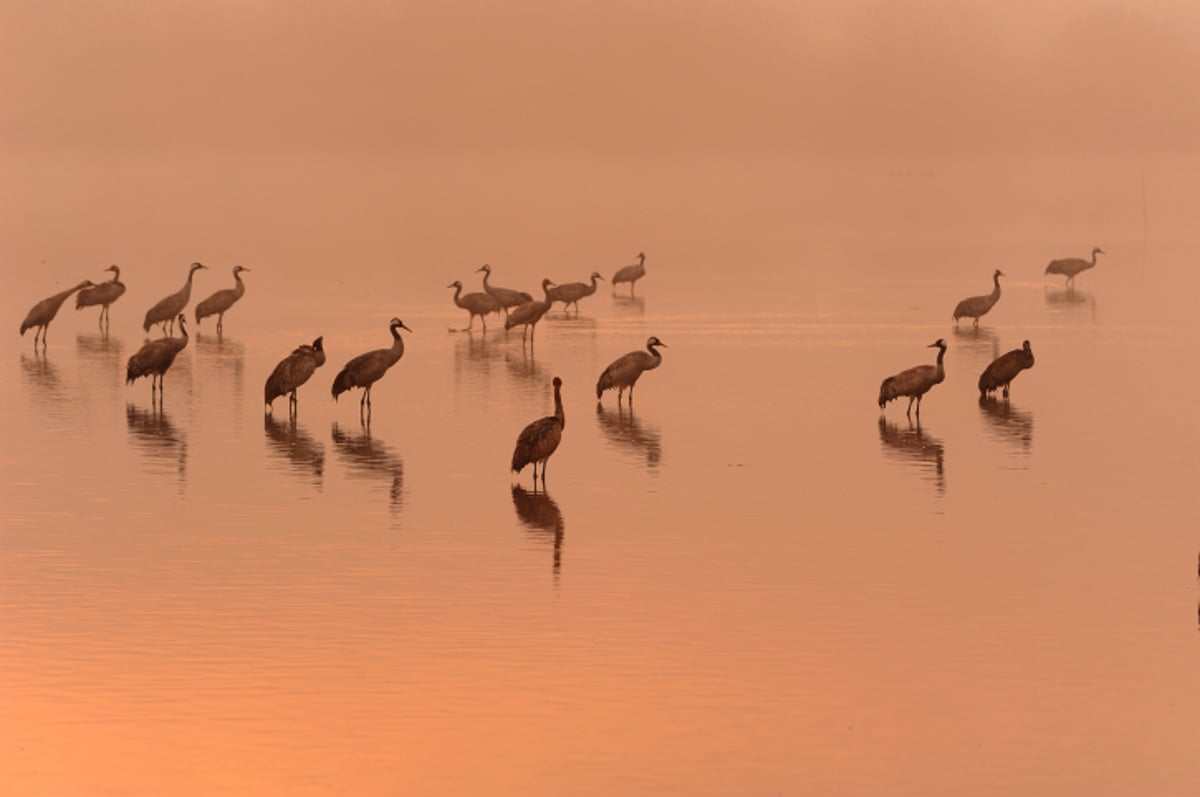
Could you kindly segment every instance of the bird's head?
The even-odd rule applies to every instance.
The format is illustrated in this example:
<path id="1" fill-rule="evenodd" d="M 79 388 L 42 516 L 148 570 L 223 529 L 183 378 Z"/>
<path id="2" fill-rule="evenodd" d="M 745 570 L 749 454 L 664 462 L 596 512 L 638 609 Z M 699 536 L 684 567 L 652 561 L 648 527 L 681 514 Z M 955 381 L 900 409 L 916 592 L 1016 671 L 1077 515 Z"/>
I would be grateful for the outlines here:
<path id="1" fill-rule="evenodd" d="M 185 315 L 181 312 L 178 317 L 178 321 L 182 329 L 185 322 Z"/>
<path id="2" fill-rule="evenodd" d="M 190 267 L 190 271 L 193 272 L 199 269 L 207 269 L 207 267 L 202 264 L 198 262 L 193 262 Z"/>
<path id="3" fill-rule="evenodd" d="M 119 273 L 119 267 L 114 264 L 104 269 L 106 271 L 110 271 L 115 273 Z"/>
<path id="4" fill-rule="evenodd" d="M 484 272 L 490 275 L 491 269 L 490 265 L 485 264 L 476 270 L 476 272 Z"/>
<path id="5" fill-rule="evenodd" d="M 561 388 L 562 382 L 561 378 L 557 376 L 553 378 L 552 383 L 553 387 L 557 389 Z"/>
<path id="6" fill-rule="evenodd" d="M 393 317 L 390 322 L 389 326 L 394 329 L 397 328 L 403 328 L 411 333 L 413 331 L 405 325 L 398 317 Z"/>
<path id="7" fill-rule="evenodd" d="M 667 347 L 667 344 L 664 343 L 655 336 L 651 336 L 647 342 L 647 347 L 653 347 L 658 346 Z"/>
<path id="8" fill-rule="evenodd" d="M 1022 347 L 1027 354 L 1031 354 L 1031 345 L 1029 340 L 1024 340 Z"/>
<path id="9" fill-rule="evenodd" d="M 446 286 L 448 288 L 461 288 L 463 283 L 457 280 Z"/>
<path id="10" fill-rule="evenodd" d="M 994 277 L 1005 276 L 1006 276 L 1001 270 L 997 268 L 994 272 Z"/>
<path id="11" fill-rule="evenodd" d="M 1092 253 L 1094 257 L 1097 254 L 1106 254 L 1099 246 L 1093 248 L 1093 252 Z"/>
<path id="12" fill-rule="evenodd" d="M 239 265 L 235 265 L 233 269 L 233 273 L 235 276 L 241 272 L 246 271 L 244 272 L 249 272 L 250 270 L 249 268 Z"/>
<path id="13" fill-rule="evenodd" d="M 599 273 L 595 271 L 593 271 L 591 275 L 592 280 L 593 279 L 597 279 L 604 280 L 605 278 Z"/>
<path id="14" fill-rule="evenodd" d="M 947 345 L 943 339 L 939 338 L 933 343 L 927 347 L 933 348 L 946 349 Z"/>
<path id="15" fill-rule="evenodd" d="M 646 256 L 644 252 L 639 252 L 637 256 L 640 260 L 644 260 Z"/>
<path id="16" fill-rule="evenodd" d="M 553 281 L 548 278 L 544 278 L 542 282 L 542 286 L 544 290 L 548 288 L 557 285 Z"/>
<path id="17" fill-rule="evenodd" d="M 317 351 L 323 351 L 323 335 L 315 339 L 312 345 L 313 349 Z"/>
<path id="18" fill-rule="evenodd" d="M 83 280 L 78 287 L 83 288 L 93 287 L 94 283 L 89 280 Z"/>

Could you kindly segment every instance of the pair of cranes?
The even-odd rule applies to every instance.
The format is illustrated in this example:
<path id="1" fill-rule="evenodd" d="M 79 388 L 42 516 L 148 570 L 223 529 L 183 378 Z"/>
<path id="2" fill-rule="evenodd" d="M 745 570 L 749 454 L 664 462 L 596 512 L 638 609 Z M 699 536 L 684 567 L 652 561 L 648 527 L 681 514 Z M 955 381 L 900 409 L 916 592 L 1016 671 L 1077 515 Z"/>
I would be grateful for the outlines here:
<path id="1" fill-rule="evenodd" d="M 994 286 L 990 294 L 969 297 L 959 302 L 955 307 L 952 317 L 957 326 L 959 318 L 972 318 L 974 326 L 978 326 L 979 318 L 988 313 L 1001 297 L 999 278 L 1006 275 L 1000 270 L 996 269 L 993 276 Z M 1044 275 L 1054 274 L 1067 276 L 1066 285 L 1071 289 L 1074 285 L 1074 279 L 1079 273 L 1095 267 L 1097 254 L 1105 254 L 1101 248 L 1094 246 L 1090 260 L 1079 258 L 1066 258 L 1053 260 L 1045 268 Z"/>

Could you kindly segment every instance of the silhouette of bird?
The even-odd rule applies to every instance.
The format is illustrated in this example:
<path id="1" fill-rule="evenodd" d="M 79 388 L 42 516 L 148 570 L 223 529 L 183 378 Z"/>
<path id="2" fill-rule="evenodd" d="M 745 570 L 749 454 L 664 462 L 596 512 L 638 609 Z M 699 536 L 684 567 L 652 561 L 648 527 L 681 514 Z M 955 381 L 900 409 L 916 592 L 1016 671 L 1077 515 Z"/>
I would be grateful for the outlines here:
<path id="1" fill-rule="evenodd" d="M 509 313 L 505 323 L 506 330 L 516 326 L 523 326 L 523 344 L 527 334 L 532 347 L 536 325 L 550 308 L 553 303 L 551 296 L 552 281 L 546 278 L 542 282 L 545 299 L 536 301 L 528 301 L 512 309 Z"/>
<path id="2" fill-rule="evenodd" d="M 960 317 L 970 317 L 974 319 L 974 325 L 978 326 L 979 318 L 991 310 L 1000 297 L 1001 291 L 998 278 L 1005 275 L 997 268 L 994 273 L 994 288 L 990 294 L 970 297 L 959 302 L 954 311 L 953 316 L 956 326 Z"/>
<path id="3" fill-rule="evenodd" d="M 944 340 L 940 338 L 928 347 L 939 349 L 936 366 L 928 365 L 915 366 L 883 380 L 880 389 L 878 403 L 882 411 L 887 402 L 901 396 L 909 396 L 909 402 L 906 414 L 911 416 L 913 401 L 917 403 L 917 416 L 919 420 L 922 396 L 935 385 L 942 382 L 945 377 L 943 359 L 947 346 Z"/>
<path id="4" fill-rule="evenodd" d="M 617 284 L 624 282 L 630 283 L 631 289 L 630 297 L 635 295 L 635 282 L 645 276 L 645 256 L 644 252 L 640 252 L 637 256 L 639 260 L 638 263 L 625 266 L 618 270 L 614 275 L 612 279 L 613 291 L 615 293 Z"/>
<path id="5" fill-rule="evenodd" d="M 489 280 L 491 273 L 491 265 L 485 264 L 476 271 L 484 273 L 483 282 L 484 292 L 498 301 L 504 311 L 507 319 L 510 308 L 532 301 L 533 297 L 528 293 L 506 288 L 491 286 Z"/>
<path id="6" fill-rule="evenodd" d="M 998 388 L 1002 388 L 1002 394 L 1006 399 L 1009 395 L 1011 381 L 1023 370 L 1033 367 L 1034 359 L 1029 340 L 1024 340 L 1022 348 L 1012 350 L 997 358 L 989 364 L 980 377 L 978 383 L 981 399 Z"/>
<path id="7" fill-rule="evenodd" d="M 288 356 L 279 362 L 264 384 L 264 398 L 268 413 L 273 413 L 273 401 L 280 396 L 289 395 L 289 415 L 295 415 L 298 405 L 297 388 L 307 382 L 317 368 L 325 364 L 326 356 L 323 347 L 323 337 L 319 337 L 310 345 L 300 345 Z"/>
<path id="8" fill-rule="evenodd" d="M 1060 274 L 1067 276 L 1066 286 L 1073 286 L 1074 280 L 1079 273 L 1095 267 L 1097 254 L 1106 254 L 1100 247 L 1093 247 L 1091 261 L 1080 258 L 1066 258 L 1053 260 L 1046 267 L 1044 274 Z"/>
<path id="9" fill-rule="evenodd" d="M 555 415 L 544 417 L 529 424 L 519 434 L 513 453 L 511 470 L 518 473 L 528 464 L 533 464 L 534 482 L 536 488 L 538 463 L 542 464 L 542 482 L 544 487 L 547 462 L 559 445 L 565 424 L 565 418 L 561 396 L 562 380 L 556 376 L 552 382 L 554 391 Z"/>
<path id="10" fill-rule="evenodd" d="M 80 291 L 76 298 L 76 309 L 98 305 L 102 307 L 99 317 L 99 325 L 103 328 L 109 319 L 109 306 L 125 293 L 126 287 L 120 280 L 120 268 L 115 265 L 111 265 L 105 270 L 114 272 L 112 279 L 89 288 Z"/>
<path id="11" fill-rule="evenodd" d="M 610 364 L 599 377 L 596 388 L 597 400 L 601 398 L 603 392 L 614 387 L 618 388 L 618 405 L 620 405 L 622 395 L 625 388 L 629 389 L 630 395 L 628 401 L 631 408 L 634 387 L 643 372 L 659 367 L 663 358 L 657 347 L 667 347 L 657 337 L 651 336 L 647 341 L 646 347 L 649 353 L 640 350 L 627 353 Z"/>
<path id="12" fill-rule="evenodd" d="M 129 358 L 126 375 L 126 384 L 131 385 L 137 378 L 150 375 L 152 387 L 152 401 L 155 393 L 155 377 L 157 377 L 157 386 L 161 400 L 163 393 L 163 377 L 174 361 L 178 353 L 188 345 L 188 337 L 184 315 L 180 313 L 178 319 L 181 330 L 181 337 L 168 337 L 148 342 Z"/>
<path id="13" fill-rule="evenodd" d="M 50 323 L 55 317 L 63 302 L 75 291 L 93 286 L 91 280 L 85 280 L 72 287 L 40 301 L 30 309 L 20 327 L 20 335 L 24 335 L 27 329 L 35 328 L 35 335 L 33 341 L 36 348 L 40 333 L 43 349 L 46 345 L 46 334 Z"/>
<path id="14" fill-rule="evenodd" d="M 162 324 L 164 336 L 168 336 L 168 323 L 172 333 L 175 318 L 183 312 L 190 298 L 194 273 L 200 269 L 207 269 L 205 265 L 195 262 L 190 265 L 187 281 L 184 286 L 178 291 L 164 298 L 147 311 L 144 321 L 143 330 L 148 332 L 152 325 Z"/>
<path id="15" fill-rule="evenodd" d="M 216 330 L 219 336 L 223 329 L 223 315 L 244 295 L 245 289 L 244 283 L 240 276 L 241 272 L 251 270 L 240 265 L 235 265 L 233 269 L 233 275 L 236 283 L 235 288 L 219 290 L 196 305 L 195 314 L 198 327 L 203 319 L 215 314 L 218 318 Z"/>
<path id="16" fill-rule="evenodd" d="M 457 331 L 469 331 L 473 326 L 474 317 L 478 315 L 483 325 L 483 331 L 486 332 L 486 315 L 495 312 L 501 312 L 502 308 L 499 301 L 494 297 L 486 293 L 474 292 L 462 295 L 463 286 L 461 282 L 456 280 L 446 287 L 456 288 L 453 300 L 455 305 L 469 312 L 469 322 L 468 327 Z"/>
<path id="17" fill-rule="evenodd" d="M 350 360 L 334 379 L 332 386 L 332 394 L 336 402 L 340 393 L 361 386 L 364 390 L 360 403 L 360 420 L 365 413 L 369 419 L 371 405 L 370 396 L 372 385 L 386 374 L 387 370 L 402 358 L 404 351 L 404 344 L 399 332 L 399 328 L 412 332 L 400 319 L 393 317 L 389 323 L 389 328 L 394 340 L 390 348 L 374 350 L 357 356 Z"/>
<path id="18" fill-rule="evenodd" d="M 564 312 L 569 309 L 570 304 L 575 304 L 577 314 L 579 310 L 578 300 L 594 294 L 597 288 L 596 279 L 605 279 L 597 272 L 593 271 L 590 278 L 590 284 L 581 282 L 570 283 L 558 285 L 553 288 L 550 295 L 553 301 L 560 301 L 564 303 Z"/>

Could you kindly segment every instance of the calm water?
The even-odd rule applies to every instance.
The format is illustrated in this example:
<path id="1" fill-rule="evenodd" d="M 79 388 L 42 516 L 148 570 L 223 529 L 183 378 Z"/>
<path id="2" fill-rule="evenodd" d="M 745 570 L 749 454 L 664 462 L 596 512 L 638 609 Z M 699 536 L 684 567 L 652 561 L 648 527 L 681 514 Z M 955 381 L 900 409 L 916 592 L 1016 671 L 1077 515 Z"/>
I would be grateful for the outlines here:
<path id="1" fill-rule="evenodd" d="M 208 321 L 168 373 L 163 411 L 151 409 L 149 384 L 123 385 L 124 362 L 143 342 L 139 321 L 147 306 L 181 284 L 187 267 L 122 265 L 129 292 L 113 308 L 110 336 L 97 334 L 94 311 L 60 310 L 43 356 L 14 330 L 29 305 L 88 271 L 24 273 L 22 295 L 5 297 L 0 376 L 5 423 L 0 550 L 0 782 L 9 794 L 637 794 L 1190 795 L 1200 792 L 1196 502 L 1200 328 L 1189 308 L 1196 286 L 1188 253 L 1101 240 L 1109 255 L 1069 293 L 1040 273 L 1048 257 L 1041 243 L 971 254 L 967 245 L 831 240 L 822 246 L 775 242 L 722 264 L 734 242 L 703 265 L 651 244 L 637 300 L 613 297 L 606 283 L 569 319 L 558 309 L 539 326 L 532 356 L 516 335 L 447 332 L 467 321 L 442 286 L 457 278 L 478 291 L 477 262 L 299 271 L 284 259 L 249 261 L 246 298 L 227 315 L 221 341 Z M 375 388 L 371 428 L 359 424 L 356 392 L 333 403 L 328 384 L 349 357 L 386 344 L 392 314 L 412 328 L 405 356 Z M 552 410 L 551 378 L 562 377 L 567 426 L 544 492 L 506 468 L 519 429 Z M 259 401 L 264 379 L 281 356 L 323 334 L 330 360 L 301 391 L 298 423 L 288 423 L 285 399 L 265 421 Z M 947 339 L 947 381 L 927 395 L 919 427 L 893 402 L 881 416 L 874 403 L 882 377 L 933 359 L 935 338 Z M 632 413 L 591 392 L 600 370 L 654 334 L 667 343 L 664 366 L 642 379 Z M 974 383 L 987 362 L 1030 338 L 1038 363 L 1014 382 L 1011 401 L 980 405 Z M 494 283 L 531 290 L 543 274 L 569 282 L 628 263 L 641 244 L 622 258 L 551 266 L 494 260 Z M 988 291 L 992 267 L 1006 270 L 1003 298 L 978 331 L 949 322 L 957 299 Z M 198 275 L 193 300 L 232 283 L 227 262 Z"/>

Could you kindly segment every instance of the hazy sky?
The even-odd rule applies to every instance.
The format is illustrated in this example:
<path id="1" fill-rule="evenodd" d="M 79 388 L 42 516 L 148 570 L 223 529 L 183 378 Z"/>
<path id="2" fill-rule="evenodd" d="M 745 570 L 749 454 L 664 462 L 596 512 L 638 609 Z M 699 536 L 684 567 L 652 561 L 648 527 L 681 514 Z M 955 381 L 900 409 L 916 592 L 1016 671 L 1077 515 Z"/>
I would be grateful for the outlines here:
<path id="1" fill-rule="evenodd" d="M 329 0 L 122 1 L 2 0 L 0 15 L 0 141 L 9 155 L 28 150 L 308 150 L 645 152 L 703 150 L 795 152 L 1193 151 L 1199 140 L 1200 6 L 1190 2 L 1023 2 L 996 4 L 942 2 L 693 2 L 685 0 L 333 2 Z"/>

